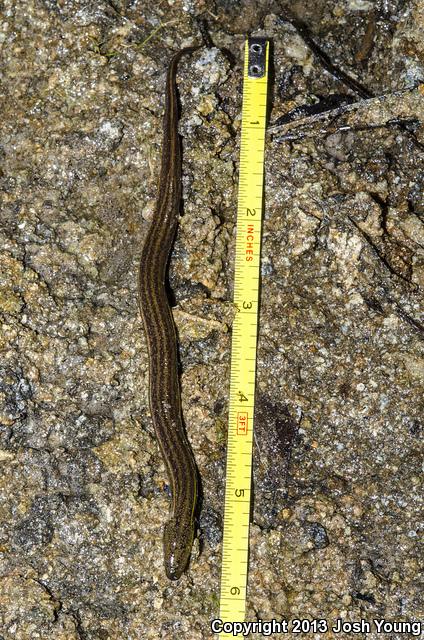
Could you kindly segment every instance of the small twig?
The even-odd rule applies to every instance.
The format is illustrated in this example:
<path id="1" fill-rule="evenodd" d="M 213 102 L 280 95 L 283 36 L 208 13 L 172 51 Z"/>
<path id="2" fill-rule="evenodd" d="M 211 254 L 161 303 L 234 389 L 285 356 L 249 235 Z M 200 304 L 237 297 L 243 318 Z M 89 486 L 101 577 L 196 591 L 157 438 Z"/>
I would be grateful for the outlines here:
<path id="1" fill-rule="evenodd" d="M 353 115 L 358 109 L 367 108 L 371 101 L 383 101 L 390 98 L 401 97 L 411 92 L 408 90 L 380 96 L 366 100 L 362 100 L 308 116 L 291 120 L 290 113 L 285 116 L 287 121 L 280 124 L 271 125 L 267 130 L 276 142 L 281 142 L 325 135 L 341 131 L 351 131 L 390 127 L 397 127 L 413 139 L 414 129 L 421 124 L 420 120 L 414 117 L 397 117 L 394 113 L 391 118 L 389 112 L 386 120 L 380 119 L 375 122 L 366 122 L 341 123 L 337 127 L 337 120 L 342 116 Z M 311 128 L 318 123 L 322 123 L 318 130 Z"/>
<path id="2" fill-rule="evenodd" d="M 365 32 L 363 37 L 362 42 L 354 58 L 356 63 L 360 64 L 365 62 L 369 56 L 371 52 L 374 45 L 374 40 L 376 28 L 376 14 L 375 10 L 372 10 L 368 20 Z"/>
<path id="3" fill-rule="evenodd" d="M 154 28 L 146 38 L 142 42 L 137 44 L 135 48 L 140 49 L 146 45 L 160 30 L 161 29 L 171 24 L 175 23 L 175 20 L 171 20 L 173 21 L 165 22 L 166 23 L 160 22 L 158 26 Z"/>
<path id="4" fill-rule="evenodd" d="M 208 9 L 207 8 L 207 13 L 211 15 L 215 20 L 218 20 L 218 16 L 214 14 Z"/>
<path id="5" fill-rule="evenodd" d="M 289 132 L 279 137 L 275 138 L 276 142 L 292 141 L 302 139 L 308 136 L 309 137 L 331 135 L 338 133 L 351 131 L 355 132 L 394 127 L 400 127 L 405 130 L 409 127 L 419 126 L 421 123 L 418 119 L 394 118 L 383 123 L 378 123 L 358 125 L 342 125 L 338 127 L 329 127 L 313 133 L 311 132 Z"/>

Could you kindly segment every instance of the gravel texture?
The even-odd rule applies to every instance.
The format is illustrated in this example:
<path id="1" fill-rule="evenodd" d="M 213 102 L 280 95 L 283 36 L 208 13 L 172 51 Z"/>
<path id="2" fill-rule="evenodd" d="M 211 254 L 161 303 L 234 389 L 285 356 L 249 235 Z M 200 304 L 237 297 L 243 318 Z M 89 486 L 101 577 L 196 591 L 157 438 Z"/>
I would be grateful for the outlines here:
<path id="1" fill-rule="evenodd" d="M 422 347 L 424 321 L 420 316 L 423 282 L 424 81 L 422 0 L 290 2 L 291 12 L 307 24 L 313 37 L 335 64 L 368 88 L 365 100 L 329 73 L 286 17 L 287 2 L 170 1 L 4 0 L 0 2 L 1 84 L 0 192 L 1 196 L 0 523 L 0 640 L 90 640 L 210 638 L 210 620 L 218 615 L 230 347 L 242 51 L 245 32 L 272 37 L 274 68 L 269 131 L 266 146 L 266 208 L 263 228 L 262 293 L 258 362 L 248 619 L 315 618 L 414 621 L 423 615 L 419 544 L 422 485 L 420 443 L 424 362 Z M 183 412 L 204 486 L 201 531 L 188 574 L 173 584 L 163 575 L 162 530 L 169 508 L 169 488 L 149 416 L 147 348 L 137 307 L 136 277 L 140 248 L 153 213 L 159 171 L 165 71 L 172 52 L 200 38 L 198 16 L 207 17 L 215 44 L 232 50 L 237 61 L 233 68 L 219 49 L 202 49 L 179 65 L 184 161 L 184 209 L 169 271 L 180 345 Z M 311 116 L 307 109 L 336 94 L 334 112 Z M 351 633 L 330 634 L 304 637 L 351 638 Z M 355 638 L 381 638 L 375 631 Z"/>

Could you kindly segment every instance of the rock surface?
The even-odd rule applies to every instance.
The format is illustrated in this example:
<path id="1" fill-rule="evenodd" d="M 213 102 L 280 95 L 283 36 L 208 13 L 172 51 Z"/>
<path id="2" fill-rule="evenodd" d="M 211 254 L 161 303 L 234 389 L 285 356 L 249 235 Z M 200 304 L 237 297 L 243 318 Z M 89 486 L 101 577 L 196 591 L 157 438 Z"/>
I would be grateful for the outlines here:
<path id="1" fill-rule="evenodd" d="M 424 130 L 422 1 L 388 0 L 376 11 L 372 2 L 347 0 L 289 5 L 331 60 L 368 89 L 368 99 L 359 98 L 346 84 L 329 73 L 287 17 L 288 4 L 277 2 L 198 2 L 7 0 L 0 2 L 3 98 L 0 147 L 1 241 L 0 626 L 2 640 L 90 640 L 210 638 L 210 620 L 218 614 L 230 345 L 243 34 L 252 31 L 274 39 L 271 124 L 266 147 L 266 206 L 263 230 L 262 293 L 258 362 L 248 619 L 295 618 L 416 620 L 423 612 L 418 550 L 422 484 L 419 456 L 424 362 L 422 349 L 423 223 Z M 197 17 L 207 16 L 216 45 L 230 47 L 237 59 L 233 69 L 219 49 L 202 49 L 180 64 L 181 130 L 184 153 L 184 209 L 169 271 L 180 343 L 183 412 L 203 483 L 202 536 L 187 576 L 172 584 L 163 574 L 162 531 L 169 507 L 169 487 L 149 416 L 147 348 L 137 308 L 137 270 L 140 247 L 153 214 L 159 168 L 166 65 L 173 51 L 200 38 Z M 345 97 L 333 111 L 309 117 L 304 110 L 333 95 Z"/>

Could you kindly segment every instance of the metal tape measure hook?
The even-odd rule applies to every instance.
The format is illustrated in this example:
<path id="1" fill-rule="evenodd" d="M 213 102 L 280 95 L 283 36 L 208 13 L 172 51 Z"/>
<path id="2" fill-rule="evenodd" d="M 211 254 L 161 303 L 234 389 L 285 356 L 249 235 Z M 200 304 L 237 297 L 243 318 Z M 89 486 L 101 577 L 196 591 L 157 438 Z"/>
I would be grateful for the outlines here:
<path id="1" fill-rule="evenodd" d="M 264 77 L 266 69 L 266 49 L 267 41 L 265 38 L 255 37 L 249 37 L 248 42 L 248 77 L 253 78 L 260 78 Z"/>

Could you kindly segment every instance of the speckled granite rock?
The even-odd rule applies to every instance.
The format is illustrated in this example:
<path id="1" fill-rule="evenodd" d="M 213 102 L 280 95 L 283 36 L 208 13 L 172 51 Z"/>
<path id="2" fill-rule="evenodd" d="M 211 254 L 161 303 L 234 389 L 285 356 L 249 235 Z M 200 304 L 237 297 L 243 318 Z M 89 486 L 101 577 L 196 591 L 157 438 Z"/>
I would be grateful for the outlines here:
<path id="1" fill-rule="evenodd" d="M 327 73 L 283 15 L 287 5 L 277 2 L 86 2 L 82 0 L 10 2 L 1 1 L 2 111 L 0 151 L 1 234 L 0 491 L 0 637 L 6 640 L 90 640 L 210 638 L 209 622 L 218 612 L 227 405 L 232 309 L 231 300 L 243 33 L 260 27 L 274 42 L 274 77 L 271 120 L 334 93 L 352 93 Z M 419 441 L 422 418 L 422 258 L 423 97 L 417 86 L 423 77 L 422 1 L 387 1 L 374 13 L 373 3 L 347 0 L 332 2 L 291 4 L 335 63 L 365 84 L 376 98 L 359 102 L 331 118 L 287 123 L 268 135 L 259 353 L 253 517 L 248 618 L 301 617 L 414 620 L 422 614 L 418 548 L 420 497 Z M 218 49 L 200 51 L 180 66 L 184 163 L 184 210 L 170 270 L 180 344 L 184 417 L 203 480 L 202 538 L 188 575 L 175 584 L 164 578 L 161 540 L 170 492 L 148 415 L 146 344 L 137 310 L 136 277 L 139 250 L 152 215 L 160 157 L 164 75 L 170 52 L 200 37 L 195 17 L 206 10 L 216 43 L 233 49 L 239 63 L 233 70 Z M 400 118 L 409 122 L 406 130 L 392 122 Z"/>

